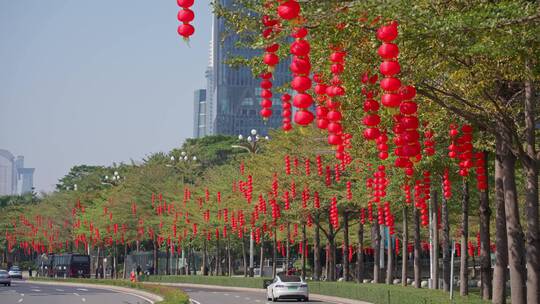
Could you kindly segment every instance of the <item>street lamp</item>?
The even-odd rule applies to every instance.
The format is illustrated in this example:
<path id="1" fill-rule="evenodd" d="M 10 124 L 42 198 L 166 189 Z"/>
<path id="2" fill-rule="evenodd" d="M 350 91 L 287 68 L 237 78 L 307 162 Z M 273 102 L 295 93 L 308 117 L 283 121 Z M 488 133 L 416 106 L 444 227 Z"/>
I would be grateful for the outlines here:
<path id="1" fill-rule="evenodd" d="M 122 177 L 120 176 L 118 171 L 114 171 L 112 175 L 112 176 L 105 175 L 101 183 L 104 185 L 116 186 L 120 182 L 121 178 L 125 178 L 125 176 Z"/>
<path id="2" fill-rule="evenodd" d="M 233 148 L 239 148 L 247 150 L 251 154 L 255 154 L 259 152 L 259 143 L 262 138 L 266 141 L 270 140 L 269 136 L 261 137 L 258 133 L 256 129 L 252 129 L 245 142 L 243 141 L 245 137 L 241 134 L 238 135 L 238 139 L 241 143 L 237 145 L 232 145 Z M 254 276 L 254 246 L 253 229 L 251 229 L 250 235 L 249 258 L 249 276 L 252 277 Z M 261 277 L 262 275 L 262 264 L 261 267 Z"/>
<path id="3" fill-rule="evenodd" d="M 271 139 L 267 136 L 261 137 L 258 133 L 256 129 L 252 129 L 247 137 L 244 142 L 244 136 L 241 134 L 238 135 L 238 139 L 240 143 L 236 145 L 232 145 L 233 148 L 240 148 L 254 154 L 259 152 L 259 142 L 263 139 L 267 141 Z"/>

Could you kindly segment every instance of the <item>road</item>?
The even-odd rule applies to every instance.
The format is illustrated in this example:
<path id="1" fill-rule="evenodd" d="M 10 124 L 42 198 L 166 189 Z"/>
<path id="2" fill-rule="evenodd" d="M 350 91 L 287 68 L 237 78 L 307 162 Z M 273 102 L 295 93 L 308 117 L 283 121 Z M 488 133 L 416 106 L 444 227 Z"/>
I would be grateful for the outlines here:
<path id="1" fill-rule="evenodd" d="M 193 301 L 191 303 L 200 304 L 268 304 L 273 302 L 267 300 L 265 290 L 261 289 L 261 292 L 233 291 L 229 291 L 221 289 L 186 287 L 180 288 L 187 293 Z M 325 302 L 313 300 L 307 303 L 330 304 L 329 302 Z M 280 302 L 298 302 L 295 300 L 280 300 Z"/>
<path id="2" fill-rule="evenodd" d="M 140 297 L 133 294 L 128 294 L 104 289 L 85 287 L 72 287 L 63 285 L 59 286 L 39 284 L 34 282 L 25 282 L 13 280 L 11 286 L 12 287 L 0 285 L 0 304 L 78 304 L 76 303 L 87 304 L 150 304 L 150 302 Z"/>

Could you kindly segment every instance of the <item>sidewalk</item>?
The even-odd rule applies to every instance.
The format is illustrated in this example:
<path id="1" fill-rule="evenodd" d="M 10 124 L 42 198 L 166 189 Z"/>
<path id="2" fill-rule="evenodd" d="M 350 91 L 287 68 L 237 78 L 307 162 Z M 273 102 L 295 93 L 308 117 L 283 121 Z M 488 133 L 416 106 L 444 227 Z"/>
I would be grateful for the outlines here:
<path id="1" fill-rule="evenodd" d="M 150 282 L 146 281 L 140 283 L 146 284 L 150 284 L 163 285 L 182 288 L 182 287 L 189 288 L 204 288 L 220 290 L 232 291 L 236 291 L 257 292 L 265 295 L 265 290 L 261 288 L 261 289 L 241 287 L 234 287 L 214 285 L 195 284 L 185 283 L 176 283 L 154 282 Z M 315 294 L 310 293 L 309 295 L 310 299 L 334 303 L 339 304 L 372 304 L 372 303 L 356 300 L 344 298 Z"/>

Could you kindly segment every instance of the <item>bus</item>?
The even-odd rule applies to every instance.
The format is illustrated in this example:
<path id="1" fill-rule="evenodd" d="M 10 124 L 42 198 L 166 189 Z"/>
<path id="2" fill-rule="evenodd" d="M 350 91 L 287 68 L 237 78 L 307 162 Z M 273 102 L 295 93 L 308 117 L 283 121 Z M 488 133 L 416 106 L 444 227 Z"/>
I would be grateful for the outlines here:
<path id="1" fill-rule="evenodd" d="M 59 277 L 82 278 L 90 278 L 90 256 L 88 255 L 72 253 L 63 253 L 61 254 L 49 254 L 46 258 L 41 257 L 40 265 L 43 275 L 51 277 Z"/>

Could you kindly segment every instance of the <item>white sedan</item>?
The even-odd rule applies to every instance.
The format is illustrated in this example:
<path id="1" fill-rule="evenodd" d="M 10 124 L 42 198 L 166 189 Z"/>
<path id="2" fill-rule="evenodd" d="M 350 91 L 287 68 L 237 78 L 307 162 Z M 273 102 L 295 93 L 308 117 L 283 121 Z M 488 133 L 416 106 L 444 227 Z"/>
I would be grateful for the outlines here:
<path id="1" fill-rule="evenodd" d="M 298 301 L 309 301 L 308 285 L 300 276 L 279 274 L 275 277 L 273 281 L 267 285 L 267 299 L 275 302 L 280 299 L 295 299 Z"/>

